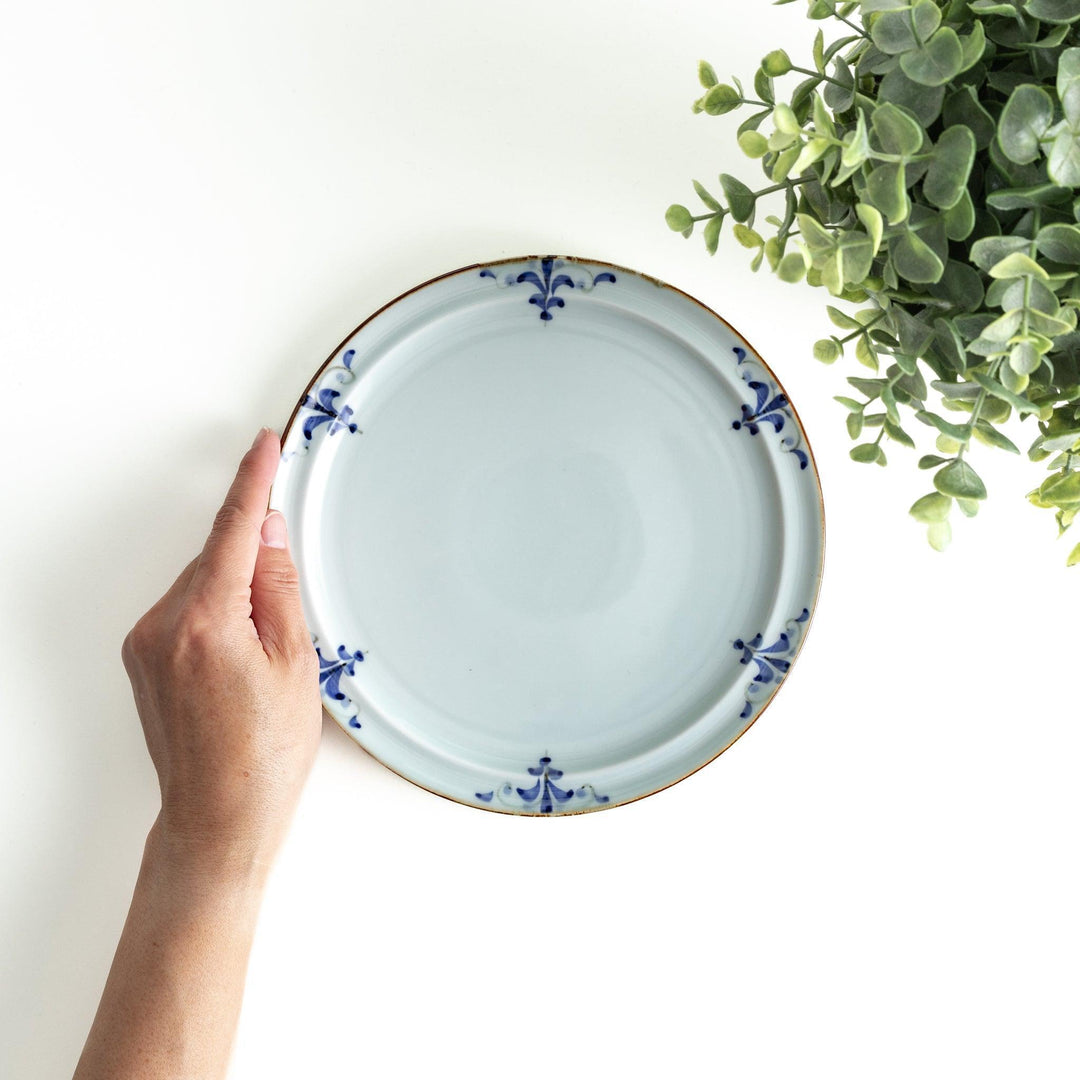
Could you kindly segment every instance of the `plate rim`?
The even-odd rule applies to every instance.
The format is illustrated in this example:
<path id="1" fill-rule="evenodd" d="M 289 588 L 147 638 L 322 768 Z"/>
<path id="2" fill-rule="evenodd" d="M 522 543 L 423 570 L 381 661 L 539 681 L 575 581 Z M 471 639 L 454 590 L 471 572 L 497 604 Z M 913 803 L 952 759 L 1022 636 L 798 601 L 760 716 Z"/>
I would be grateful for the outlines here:
<path id="1" fill-rule="evenodd" d="M 657 277 L 618 263 L 572 255 L 534 254 L 508 257 L 468 264 L 433 276 L 398 294 L 370 314 L 345 335 L 318 367 L 298 397 L 280 436 L 284 446 L 306 399 L 345 345 L 370 323 L 392 307 L 417 292 L 441 281 L 481 269 L 546 260 L 562 260 L 586 267 L 602 267 L 633 275 L 689 300 L 749 346 L 757 363 L 763 367 L 785 398 L 801 434 L 817 489 L 818 523 L 820 553 L 807 620 L 789 662 L 788 672 L 794 667 L 802 653 L 816 614 L 825 568 L 827 530 L 824 497 L 815 455 L 802 418 L 780 379 L 749 338 L 715 310 L 690 293 Z M 554 813 L 543 813 L 540 809 L 500 807 L 491 804 L 478 804 L 429 787 L 395 769 L 354 737 L 343 720 L 330 711 L 320 693 L 322 712 L 331 718 L 353 744 L 392 773 L 413 786 L 461 806 L 510 817 L 551 818 L 573 817 L 630 805 L 675 786 L 714 762 L 740 740 L 757 722 L 778 696 L 784 678 L 742 729 L 715 753 L 682 775 L 646 792 L 615 802 L 570 808 Z M 273 500 L 273 487 L 278 483 L 276 474 L 268 502 Z"/>

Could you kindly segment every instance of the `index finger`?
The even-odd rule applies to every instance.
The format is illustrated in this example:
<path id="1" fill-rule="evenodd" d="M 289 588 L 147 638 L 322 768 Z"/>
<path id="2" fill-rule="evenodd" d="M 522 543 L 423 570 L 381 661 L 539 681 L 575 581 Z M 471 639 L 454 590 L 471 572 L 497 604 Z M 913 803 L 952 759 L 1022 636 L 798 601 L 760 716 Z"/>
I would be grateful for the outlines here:
<path id="1" fill-rule="evenodd" d="M 261 527 L 267 510 L 270 488 L 276 472 L 280 451 L 280 439 L 270 428 L 264 428 L 258 434 L 251 448 L 242 459 L 234 480 L 217 515 L 201 556 L 191 586 L 192 592 L 225 587 L 228 591 L 245 592 L 250 587 L 259 548 Z"/>

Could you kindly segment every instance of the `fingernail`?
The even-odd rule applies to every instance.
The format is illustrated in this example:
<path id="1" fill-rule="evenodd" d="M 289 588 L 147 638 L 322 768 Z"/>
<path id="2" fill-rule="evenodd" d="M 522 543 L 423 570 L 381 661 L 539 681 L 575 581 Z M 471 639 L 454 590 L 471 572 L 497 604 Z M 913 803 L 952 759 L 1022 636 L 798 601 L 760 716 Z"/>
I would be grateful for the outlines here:
<path id="1" fill-rule="evenodd" d="M 252 444 L 252 450 L 256 447 L 267 437 L 274 434 L 273 430 L 268 427 L 263 427 L 258 432 Z"/>
<path id="2" fill-rule="evenodd" d="M 272 548 L 287 548 L 288 544 L 285 519 L 281 513 L 275 510 L 271 510 L 267 514 L 261 527 L 261 538 L 263 545 Z"/>

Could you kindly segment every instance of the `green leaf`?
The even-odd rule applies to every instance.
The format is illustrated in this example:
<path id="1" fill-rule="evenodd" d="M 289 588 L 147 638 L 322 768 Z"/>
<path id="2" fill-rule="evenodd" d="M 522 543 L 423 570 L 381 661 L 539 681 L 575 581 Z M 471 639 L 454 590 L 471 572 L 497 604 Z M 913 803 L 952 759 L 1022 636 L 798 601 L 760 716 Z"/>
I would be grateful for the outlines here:
<path id="1" fill-rule="evenodd" d="M 1080 187 L 1080 133 L 1066 126 L 1056 134 L 1050 147 L 1047 157 L 1047 172 L 1051 180 L 1060 185 L 1068 187 Z"/>
<path id="2" fill-rule="evenodd" d="M 870 379 L 855 377 L 849 377 L 846 381 L 861 393 L 872 400 L 878 398 L 882 388 L 885 384 L 886 380 L 882 379 Z"/>
<path id="3" fill-rule="evenodd" d="M 741 136 L 745 131 L 756 131 L 764 120 L 772 115 L 771 107 L 752 114 L 742 121 L 737 130 L 737 136 Z"/>
<path id="4" fill-rule="evenodd" d="M 1017 87 L 1011 94 L 1000 116 L 998 127 L 998 141 L 1002 150 L 1009 159 L 1019 164 L 1029 164 L 1040 156 L 1040 141 L 1053 121 L 1053 101 L 1048 93 L 1040 87 L 1032 84 L 1026 84 Z"/>
<path id="5" fill-rule="evenodd" d="M 706 206 L 715 211 L 719 211 L 722 209 L 721 205 L 697 180 L 693 180 L 692 182 L 696 192 L 701 200 Z"/>
<path id="6" fill-rule="evenodd" d="M 850 413 L 845 419 L 845 425 L 849 436 L 853 441 L 859 438 L 863 430 L 864 422 L 862 411 Z"/>
<path id="7" fill-rule="evenodd" d="M 704 111 L 709 115 L 723 115 L 739 107 L 741 103 L 741 96 L 734 87 L 727 84 L 718 84 L 713 86 L 703 98 L 702 103 Z"/>
<path id="8" fill-rule="evenodd" d="M 1036 277 L 1029 276 L 1017 279 L 1001 279 L 994 283 L 994 287 L 1005 286 L 1000 298 L 1002 309 L 1027 308 L 1031 311 L 1037 311 L 1056 318 L 1062 314 L 1058 298 L 1048 285 Z"/>
<path id="9" fill-rule="evenodd" d="M 960 72 L 967 71 L 982 59 L 986 49 L 986 35 L 981 21 L 975 20 L 971 33 L 959 39 L 962 50 Z"/>
<path id="10" fill-rule="evenodd" d="M 981 388 L 975 384 L 967 382 L 960 382 L 954 383 L 935 380 L 930 385 L 945 398 L 951 400 L 961 400 L 974 401 L 980 396 Z"/>
<path id="11" fill-rule="evenodd" d="M 788 73 L 793 66 L 787 53 L 780 48 L 767 54 L 762 61 L 761 67 L 769 77 L 779 77 Z"/>
<path id="12" fill-rule="evenodd" d="M 815 93 L 812 102 L 812 113 L 815 132 L 822 136 L 835 137 L 836 129 L 831 117 L 820 95 Z"/>
<path id="13" fill-rule="evenodd" d="M 941 23 L 941 11 L 932 0 L 918 0 L 909 10 L 883 12 L 871 24 L 871 37 L 874 43 L 884 54 L 895 55 L 920 47 L 933 33 Z"/>
<path id="14" fill-rule="evenodd" d="M 1000 380 L 1007 390 L 1017 394 L 1024 394 L 1030 382 L 1030 376 L 1025 373 L 1018 373 L 1008 364 L 999 366 L 998 373 Z M 1005 409 L 1010 409 L 1008 405 L 995 399 L 987 399 L 999 405 L 1005 405 Z M 986 412 L 985 403 L 982 411 Z"/>
<path id="15" fill-rule="evenodd" d="M 840 346 L 834 338 L 823 338 L 814 343 L 813 352 L 814 358 L 823 363 L 830 364 L 840 357 L 842 351 Z"/>
<path id="16" fill-rule="evenodd" d="M 1070 224 L 1056 223 L 1042 227 L 1036 236 L 1035 240 L 1039 253 L 1053 261 L 1070 265 L 1080 266 L 1080 227 Z"/>
<path id="17" fill-rule="evenodd" d="M 672 231 L 683 232 L 693 228 L 693 219 L 688 209 L 684 206 L 677 204 L 672 204 L 667 210 L 665 216 L 666 223 Z"/>
<path id="18" fill-rule="evenodd" d="M 1063 23 L 1071 23 L 1080 18 L 1080 0 L 1029 0 L 1023 5 L 1026 12 L 1040 21 L 1054 24 Z"/>
<path id="19" fill-rule="evenodd" d="M 1038 370 L 1042 362 L 1042 357 L 1035 345 L 1030 341 L 1024 340 L 1016 343 L 1012 348 L 1009 355 L 1009 367 L 1018 374 L 1029 375 Z"/>
<path id="20" fill-rule="evenodd" d="M 1055 474 L 1043 482 L 1039 489 L 1039 496 L 1044 503 L 1068 509 L 1074 509 L 1080 505 L 1080 472 L 1074 471 Z"/>
<path id="21" fill-rule="evenodd" d="M 707 251 L 710 255 L 714 255 L 717 249 L 723 218 L 722 214 L 717 214 L 707 220 L 704 227 L 703 236 Z"/>
<path id="22" fill-rule="evenodd" d="M 866 199 L 877 208 L 891 226 L 900 224 L 908 217 L 909 207 L 903 168 L 894 163 L 884 163 L 873 169 L 867 178 Z"/>
<path id="23" fill-rule="evenodd" d="M 1007 312 L 983 328 L 980 337 L 991 342 L 1002 344 L 1007 343 L 1015 333 L 1019 326 L 1024 312 L 1017 310 Z"/>
<path id="24" fill-rule="evenodd" d="M 911 116 L 895 105 L 887 103 L 876 106 L 871 116 L 871 128 L 883 152 L 910 157 L 918 152 L 922 146 L 924 135 L 921 125 Z"/>
<path id="25" fill-rule="evenodd" d="M 918 499 L 909 510 L 909 514 L 920 522 L 928 524 L 944 521 L 948 516 L 952 506 L 952 498 L 937 492 L 933 492 Z"/>
<path id="26" fill-rule="evenodd" d="M 884 464 L 884 453 L 881 449 L 880 445 L 875 443 L 864 443 L 855 446 L 848 452 L 851 459 L 857 462 L 866 463 L 875 463 Z"/>
<path id="27" fill-rule="evenodd" d="M 770 171 L 771 178 L 777 183 L 782 183 L 786 180 L 791 168 L 800 152 L 800 147 L 798 143 L 778 155 Z"/>
<path id="28" fill-rule="evenodd" d="M 1075 311 L 1069 308 L 1063 308 L 1060 317 L 1052 317 L 1041 312 L 1033 310 L 1028 312 L 1028 329 L 1038 334 L 1053 338 L 1068 333 L 1075 329 L 1076 321 Z"/>
<path id="29" fill-rule="evenodd" d="M 1012 188 L 993 191 L 986 198 L 987 204 L 994 209 L 1011 210 L 1057 205 L 1072 198 L 1072 189 L 1055 184 L 1045 183 L 1021 188 Z"/>
<path id="30" fill-rule="evenodd" d="M 929 525 L 927 532 L 928 541 L 931 547 L 936 551 L 941 552 L 945 550 L 951 541 L 951 524 L 947 521 L 941 521 Z"/>
<path id="31" fill-rule="evenodd" d="M 974 87 L 964 86 L 945 99 L 942 113 L 945 126 L 963 125 L 971 129 L 976 142 L 977 149 L 985 149 L 996 135 L 996 125 L 993 119 L 978 100 Z"/>
<path id="32" fill-rule="evenodd" d="M 970 9 L 977 14 L 995 14 L 1015 17 L 1017 13 L 1015 4 L 1003 2 L 999 0 L 974 0 L 969 5 Z"/>
<path id="33" fill-rule="evenodd" d="M 912 113 L 924 128 L 930 127 L 937 119 L 941 112 L 945 93 L 945 87 L 926 87 L 909 79 L 898 66 L 883 76 L 878 89 L 878 98 L 902 107 Z"/>
<path id="34" fill-rule="evenodd" d="M 893 440 L 900 444 L 913 449 L 915 448 L 914 440 L 896 423 L 887 418 L 884 420 L 884 428 L 887 435 Z"/>
<path id="35" fill-rule="evenodd" d="M 797 283 L 805 276 L 807 268 L 806 263 L 801 253 L 797 252 L 788 252 L 780 261 L 776 270 L 777 276 L 783 281 L 789 283 Z"/>
<path id="36" fill-rule="evenodd" d="M 739 135 L 737 140 L 740 147 L 747 156 L 753 159 L 762 158 L 768 151 L 768 141 L 766 137 L 756 130 L 748 130 Z"/>
<path id="37" fill-rule="evenodd" d="M 745 225 L 739 224 L 735 224 L 732 231 L 734 236 L 741 246 L 748 248 L 757 248 L 762 246 L 764 242 L 763 238 L 754 230 Z"/>
<path id="38" fill-rule="evenodd" d="M 970 518 L 975 517 L 978 512 L 979 504 L 976 500 L 960 498 L 956 500 L 958 506 L 963 514 Z"/>
<path id="39" fill-rule="evenodd" d="M 923 47 L 904 53 L 900 58 L 900 65 L 906 75 L 915 82 L 931 87 L 941 86 L 952 80 L 962 70 L 964 63 L 963 51 L 957 33 L 950 27 L 940 27 Z"/>
<path id="40" fill-rule="evenodd" d="M 803 148 L 791 167 L 791 171 L 800 176 L 825 155 L 832 147 L 830 141 L 824 138 L 811 138 Z"/>
<path id="41" fill-rule="evenodd" d="M 919 470 L 926 470 L 945 463 L 948 459 L 933 455 L 925 455 L 919 459 L 918 466 Z"/>
<path id="42" fill-rule="evenodd" d="M 943 209 L 948 209 L 956 205 L 965 193 L 975 154 L 975 138 L 968 128 L 958 125 L 946 129 L 936 143 L 928 171 L 923 181 L 923 194 L 930 203 Z"/>
<path id="43" fill-rule="evenodd" d="M 698 75 L 701 85 L 706 89 L 710 89 L 719 82 L 714 69 L 708 62 L 701 60 L 698 66 Z"/>
<path id="44" fill-rule="evenodd" d="M 857 401 L 849 397 L 841 396 L 837 396 L 833 399 L 840 403 L 851 412 L 856 413 L 861 413 L 866 404 Z"/>
<path id="45" fill-rule="evenodd" d="M 982 480 L 967 462 L 958 459 L 947 464 L 934 475 L 933 482 L 938 491 L 945 495 L 961 498 L 967 498 L 979 500 L 985 499 L 987 492 Z"/>
<path id="46" fill-rule="evenodd" d="M 943 262 L 928 244 L 916 232 L 904 232 L 890 240 L 890 252 L 893 265 L 900 276 L 913 283 L 931 283 L 940 280 L 945 268 Z"/>
<path id="47" fill-rule="evenodd" d="M 819 73 L 824 73 L 825 69 L 824 48 L 824 35 L 823 30 L 819 29 L 816 33 L 812 50 L 812 54 L 815 68 Z"/>
<path id="48" fill-rule="evenodd" d="M 754 88 L 758 98 L 771 106 L 774 101 L 774 96 L 772 80 L 763 70 L 759 68 L 754 77 Z"/>
<path id="49" fill-rule="evenodd" d="M 870 343 L 868 336 L 864 334 L 857 339 L 855 345 L 855 354 L 856 358 L 859 362 L 875 371 L 878 371 L 878 361 L 876 352 Z"/>
<path id="50" fill-rule="evenodd" d="M 1057 452 L 1067 450 L 1072 450 L 1080 440 L 1080 430 L 1074 430 L 1065 434 L 1056 436 L 1052 438 L 1045 438 L 1041 439 L 1042 448 L 1048 452 Z"/>
<path id="51" fill-rule="evenodd" d="M 721 185 L 728 202 L 729 209 L 734 219 L 738 222 L 746 222 L 751 216 L 755 207 L 756 196 L 748 187 L 734 176 L 724 173 L 719 176 Z"/>
<path id="52" fill-rule="evenodd" d="M 840 329 L 860 329 L 862 324 L 844 312 L 832 305 L 826 305 L 826 312 L 831 322 Z"/>
<path id="53" fill-rule="evenodd" d="M 838 57 L 834 60 L 832 79 L 824 88 L 824 98 L 827 105 L 837 114 L 843 113 L 850 109 L 855 99 L 855 82 L 853 74 L 848 64 L 842 58 Z"/>
<path id="54" fill-rule="evenodd" d="M 870 146 L 868 134 L 865 122 L 865 114 L 860 110 L 855 128 L 844 136 L 841 162 L 846 167 L 856 167 L 862 164 L 870 154 Z"/>
<path id="55" fill-rule="evenodd" d="M 859 285 L 870 272 L 873 259 L 873 251 L 870 239 L 856 231 L 852 231 L 840 235 L 839 244 L 843 259 L 843 279 L 846 284 Z"/>
<path id="56" fill-rule="evenodd" d="M 971 261 L 983 271 L 988 273 L 991 267 L 999 263 L 1012 253 L 1027 250 L 1030 246 L 1030 241 L 1024 237 L 1016 236 L 989 236 L 977 240 L 972 246 L 970 252 Z"/>
<path id="57" fill-rule="evenodd" d="M 1027 255 L 1020 251 L 1014 251 L 992 266 L 988 272 L 991 277 L 1004 279 L 1017 278 L 1029 275 L 1046 280 L 1050 277 L 1042 267 Z"/>
<path id="58" fill-rule="evenodd" d="M 979 419 L 976 423 L 973 433 L 977 439 L 987 445 L 1008 451 L 1015 454 L 1020 454 L 1019 448 L 1010 440 L 985 420 Z"/>
<path id="59" fill-rule="evenodd" d="M 953 240 L 966 240 L 974 230 L 976 219 L 974 204 L 969 193 L 965 188 L 956 204 L 943 212 L 942 217 L 948 239 Z"/>
<path id="60" fill-rule="evenodd" d="M 855 209 L 858 219 L 865 229 L 870 239 L 872 255 L 876 255 L 880 246 L 883 232 L 883 216 L 877 208 L 867 203 L 856 203 Z"/>
<path id="61" fill-rule="evenodd" d="M 1080 119 L 1080 48 L 1067 48 L 1058 56 L 1058 65 L 1056 85 L 1057 94 L 1066 119 L 1070 125 L 1075 125 Z"/>
<path id="62" fill-rule="evenodd" d="M 924 410 L 915 413 L 917 419 L 929 426 L 935 427 L 940 433 L 960 444 L 966 444 L 969 438 L 969 431 L 968 427 L 953 424 L 934 414 Z"/>
<path id="63" fill-rule="evenodd" d="M 994 379 L 982 372 L 971 372 L 971 377 L 990 394 L 1006 402 L 1014 408 L 1021 414 L 1028 413 L 1038 413 L 1040 408 L 1027 399 L 1011 392 Z"/>

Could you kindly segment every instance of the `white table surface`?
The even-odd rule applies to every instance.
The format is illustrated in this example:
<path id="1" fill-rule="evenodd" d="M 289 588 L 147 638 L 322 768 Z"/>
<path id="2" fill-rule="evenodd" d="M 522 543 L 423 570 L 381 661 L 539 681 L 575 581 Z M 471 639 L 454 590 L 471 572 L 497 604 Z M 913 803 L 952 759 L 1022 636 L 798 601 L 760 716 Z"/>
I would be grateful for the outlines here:
<path id="1" fill-rule="evenodd" d="M 573 253 L 642 269 L 694 294 L 732 320 L 771 362 L 802 414 L 822 474 L 828 525 L 825 587 L 805 651 L 769 713 L 722 759 L 670 790 L 625 808 L 562 821 L 520 820 L 459 807 L 408 785 L 363 754 L 331 723 L 261 915 L 231 1077 L 650 1077 L 1056 1077 L 1075 1074 L 1077 987 L 1076 570 L 1067 571 L 1051 518 L 1022 499 L 1037 480 L 1027 461 L 982 452 L 992 498 L 944 556 L 933 553 L 904 510 L 928 485 L 901 447 L 884 473 L 851 462 L 837 395 L 852 367 L 821 368 L 809 345 L 827 330 L 823 293 L 749 273 L 746 253 L 726 235 L 716 259 L 664 229 L 663 209 L 724 169 L 757 178 L 733 143 L 736 120 L 691 115 L 698 56 L 746 76 L 769 47 L 808 51 L 813 29 L 798 5 L 623 0 L 369 4 L 92 3 L 9 6 L 0 51 L 3 127 L 0 368 L 5 406 L 0 621 L 0 901 L 0 1076 L 30 1080 L 68 1075 L 78 1057 L 123 920 L 157 790 L 118 653 L 124 633 L 198 547 L 238 459 L 261 423 L 282 424 L 314 368 L 356 322 L 412 284 L 470 262 L 536 252 Z"/>

